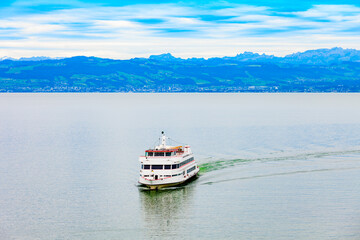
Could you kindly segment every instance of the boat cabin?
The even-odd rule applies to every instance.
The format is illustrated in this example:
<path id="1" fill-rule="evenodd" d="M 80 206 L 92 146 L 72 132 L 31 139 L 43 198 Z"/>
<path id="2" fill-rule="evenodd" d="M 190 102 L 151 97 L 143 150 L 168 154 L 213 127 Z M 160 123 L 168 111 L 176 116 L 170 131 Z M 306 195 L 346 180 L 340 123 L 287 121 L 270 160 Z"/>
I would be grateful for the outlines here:
<path id="1" fill-rule="evenodd" d="M 174 156 L 178 154 L 182 154 L 183 152 L 184 151 L 180 148 L 176 148 L 176 149 L 157 150 L 150 149 L 145 151 L 145 156 L 148 157 L 169 157 Z"/>

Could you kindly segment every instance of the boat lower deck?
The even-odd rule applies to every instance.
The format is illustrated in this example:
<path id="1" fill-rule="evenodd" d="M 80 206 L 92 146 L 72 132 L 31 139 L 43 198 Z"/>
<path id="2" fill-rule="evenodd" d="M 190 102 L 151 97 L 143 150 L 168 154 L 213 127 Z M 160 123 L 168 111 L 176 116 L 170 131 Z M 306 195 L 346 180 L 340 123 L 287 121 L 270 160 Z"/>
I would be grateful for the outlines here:
<path id="1" fill-rule="evenodd" d="M 151 190 L 156 190 L 162 188 L 176 186 L 180 186 L 188 183 L 194 180 L 198 177 L 198 173 L 197 173 L 192 176 L 188 178 L 183 181 L 176 182 L 172 183 L 158 184 L 146 184 L 140 183 L 141 185 L 146 187 L 150 189 Z"/>

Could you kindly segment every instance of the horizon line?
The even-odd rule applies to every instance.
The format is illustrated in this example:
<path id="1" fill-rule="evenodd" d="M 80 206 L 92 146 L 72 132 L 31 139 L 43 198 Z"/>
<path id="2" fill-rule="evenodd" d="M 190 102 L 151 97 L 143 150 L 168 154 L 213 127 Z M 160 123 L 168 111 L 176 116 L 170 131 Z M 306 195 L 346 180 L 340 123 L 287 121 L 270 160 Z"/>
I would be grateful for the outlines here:
<path id="1" fill-rule="evenodd" d="M 309 51 L 326 50 L 340 49 L 345 51 L 348 50 L 360 51 L 360 49 L 352 48 L 346 48 L 335 46 L 337 47 L 326 48 L 322 48 L 310 49 L 303 51 L 299 51 L 288 54 L 284 56 L 278 56 L 274 54 L 267 54 L 263 52 L 244 51 L 237 54 L 233 56 L 224 55 L 224 56 L 202 57 L 189 57 L 187 58 L 177 57 L 172 54 L 174 53 L 166 52 L 158 54 L 153 54 L 146 56 L 141 57 L 123 58 L 115 58 L 105 57 L 90 55 L 77 55 L 61 57 L 39 56 L 23 57 L 15 58 L 17 57 L 6 56 L 0 57 L 0 61 L 9 60 L 16 60 L 14 61 L 25 60 L 35 58 L 39 58 L 38 62 L 39 61 L 44 60 L 57 60 L 69 58 L 79 57 L 98 58 L 103 59 L 120 60 L 143 59 L 149 59 L 154 56 L 171 55 L 173 58 L 185 60 L 194 59 L 203 59 L 207 60 L 209 59 L 218 58 L 235 57 L 242 54 L 248 53 L 257 54 L 260 56 L 266 56 L 279 58 L 283 58 L 299 53 L 304 53 Z M 40 59 L 42 58 L 47 58 L 45 59 Z"/>

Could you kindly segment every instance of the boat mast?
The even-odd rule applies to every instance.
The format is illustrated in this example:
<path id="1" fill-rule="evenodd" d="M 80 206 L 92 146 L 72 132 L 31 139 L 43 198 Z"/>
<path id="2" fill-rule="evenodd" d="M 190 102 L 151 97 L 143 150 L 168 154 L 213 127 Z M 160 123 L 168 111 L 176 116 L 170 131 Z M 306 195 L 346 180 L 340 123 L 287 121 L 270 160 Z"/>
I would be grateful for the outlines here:
<path id="1" fill-rule="evenodd" d="M 164 131 L 162 131 L 161 143 L 160 147 L 162 148 L 166 148 L 166 137 L 164 133 Z"/>

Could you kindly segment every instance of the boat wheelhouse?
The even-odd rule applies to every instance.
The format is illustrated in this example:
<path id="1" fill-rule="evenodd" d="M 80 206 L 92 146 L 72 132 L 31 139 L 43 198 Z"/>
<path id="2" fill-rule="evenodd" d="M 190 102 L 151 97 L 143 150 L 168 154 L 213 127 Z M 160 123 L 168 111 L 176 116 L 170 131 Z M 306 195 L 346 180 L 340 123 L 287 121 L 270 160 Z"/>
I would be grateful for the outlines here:
<path id="1" fill-rule="evenodd" d="M 199 169 L 195 161 L 193 154 L 189 145 L 179 146 L 167 146 L 166 143 L 167 138 L 162 131 L 161 143 L 160 145 L 145 151 L 145 156 L 140 156 L 139 160 L 141 164 L 139 183 L 148 187 L 151 189 L 157 189 L 162 187 L 178 185 L 187 181 L 196 176 L 199 171 Z"/>

